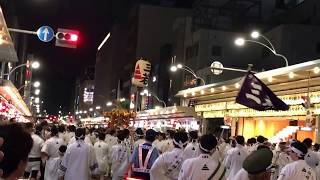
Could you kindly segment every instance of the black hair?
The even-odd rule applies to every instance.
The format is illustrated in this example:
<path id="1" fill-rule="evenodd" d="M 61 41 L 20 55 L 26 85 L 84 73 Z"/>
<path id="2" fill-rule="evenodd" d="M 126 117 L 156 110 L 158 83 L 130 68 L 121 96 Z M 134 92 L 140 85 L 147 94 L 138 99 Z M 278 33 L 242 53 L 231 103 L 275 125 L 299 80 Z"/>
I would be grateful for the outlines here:
<path id="1" fill-rule="evenodd" d="M 27 162 L 29 152 L 30 152 L 33 145 L 33 139 L 32 139 L 30 134 L 25 131 L 21 125 L 16 123 L 11 123 L 13 124 L 1 125 L 0 128 L 0 135 L 4 140 L 4 142 L 0 149 L 5 155 L 3 159 L 0 163 L 0 167 L 3 171 L 3 178 L 7 178 L 9 176 L 17 169 L 19 164 L 21 161 L 26 162 Z"/>
<path id="2" fill-rule="evenodd" d="M 98 137 L 100 140 L 105 140 L 106 134 L 103 132 L 99 132 Z"/>
<path id="3" fill-rule="evenodd" d="M 179 132 L 176 132 L 174 136 L 174 140 L 179 143 L 179 142 L 184 143 L 188 141 L 188 137 L 187 133 L 182 131 L 177 131 Z M 173 143 L 174 145 L 174 147 L 178 148 L 182 148 L 177 145 L 178 144 Z M 186 144 L 182 147 L 186 147 L 188 145 Z"/>
<path id="4" fill-rule="evenodd" d="M 238 137 L 237 135 L 235 139 L 237 143 L 237 144 L 244 145 L 245 141 L 244 137 L 240 135 L 238 135 Z"/>
<path id="5" fill-rule="evenodd" d="M 124 140 L 126 137 L 124 130 L 119 130 L 121 131 L 118 131 L 117 135 L 118 141 L 124 141 Z"/>
<path id="6" fill-rule="evenodd" d="M 35 125 L 31 122 L 27 122 L 27 124 L 26 122 L 24 126 L 26 130 L 28 129 L 32 129 L 34 126 Z"/>
<path id="7" fill-rule="evenodd" d="M 146 132 L 145 139 L 150 142 L 153 142 L 155 139 L 157 135 L 157 132 L 152 129 L 148 129 Z"/>
<path id="8" fill-rule="evenodd" d="M 308 138 L 305 138 L 303 141 L 303 142 L 306 146 L 307 148 L 311 148 L 312 146 L 312 139 Z"/>
<path id="9" fill-rule="evenodd" d="M 40 136 L 41 136 L 41 132 L 43 129 L 44 128 L 40 125 L 36 125 L 35 130 L 35 134 L 39 135 Z"/>
<path id="10" fill-rule="evenodd" d="M 251 138 L 252 144 L 258 143 L 257 142 L 256 138 L 252 137 L 254 138 Z"/>
<path id="11" fill-rule="evenodd" d="M 190 131 L 189 134 L 191 141 L 193 140 L 197 140 L 198 138 L 198 132 L 196 131 Z"/>
<path id="12" fill-rule="evenodd" d="M 213 150 L 217 145 L 217 140 L 215 136 L 211 134 L 205 134 L 207 135 L 203 135 L 200 139 L 200 143 L 201 147 L 209 151 Z M 207 154 L 210 152 L 204 151 L 200 148 L 200 149 L 203 153 L 207 153 Z"/>
<path id="13" fill-rule="evenodd" d="M 64 153 L 66 152 L 67 148 L 67 146 L 65 145 L 61 145 L 59 148 L 59 152 Z"/>
<path id="14" fill-rule="evenodd" d="M 270 148 L 266 145 L 259 145 L 257 148 L 257 150 L 264 149 L 269 149 L 270 151 Z"/>
<path id="15" fill-rule="evenodd" d="M 114 135 L 116 132 L 116 130 L 112 128 L 113 129 L 110 129 L 109 133 L 111 134 L 109 135 Z"/>
<path id="16" fill-rule="evenodd" d="M 314 149 L 316 152 L 319 151 L 320 147 L 320 145 L 317 143 L 314 144 Z"/>
<path id="17" fill-rule="evenodd" d="M 70 127 L 68 128 L 70 132 L 75 132 L 76 131 L 76 127 L 74 125 L 70 125 L 72 126 L 68 126 Z"/>
<path id="18" fill-rule="evenodd" d="M 64 125 L 60 125 L 58 126 L 58 130 L 60 133 L 64 133 L 65 131 L 66 130 Z"/>
<path id="19" fill-rule="evenodd" d="M 48 122 L 46 121 L 42 121 L 40 124 L 42 127 L 47 126 L 48 126 Z"/>
<path id="20" fill-rule="evenodd" d="M 75 132 L 75 136 L 76 140 L 80 140 L 78 139 L 84 140 L 85 138 L 85 129 L 83 128 L 77 128 Z"/>
<path id="21" fill-rule="evenodd" d="M 125 136 L 125 138 L 128 138 L 130 134 L 130 131 L 128 129 L 124 129 L 123 132 Z"/>
<path id="22" fill-rule="evenodd" d="M 298 141 L 296 142 L 294 142 L 290 145 L 293 147 L 297 149 L 303 153 L 305 156 L 307 154 L 308 150 L 307 146 L 305 144 Z M 299 159 L 302 159 L 303 161 L 304 157 L 303 155 L 303 157 L 299 157 Z"/>
<path id="23" fill-rule="evenodd" d="M 260 136 L 257 137 L 257 142 L 262 143 L 266 142 L 265 141 L 265 137 L 264 137 L 260 135 Z"/>
<path id="24" fill-rule="evenodd" d="M 168 133 L 170 138 L 174 138 L 175 131 L 171 130 L 167 130 L 167 134 Z"/>
<path id="25" fill-rule="evenodd" d="M 51 136 L 55 136 L 58 135 L 59 130 L 58 129 L 56 125 L 53 125 L 51 128 Z"/>

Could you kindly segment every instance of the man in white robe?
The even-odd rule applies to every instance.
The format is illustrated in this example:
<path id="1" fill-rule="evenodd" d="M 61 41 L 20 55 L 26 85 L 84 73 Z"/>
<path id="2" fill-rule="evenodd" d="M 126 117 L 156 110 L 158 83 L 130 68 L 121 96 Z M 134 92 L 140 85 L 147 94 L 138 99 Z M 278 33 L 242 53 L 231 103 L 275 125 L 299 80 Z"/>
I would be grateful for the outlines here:
<path id="1" fill-rule="evenodd" d="M 237 136 L 235 139 L 237 144 L 235 148 L 231 150 L 230 154 L 229 154 L 226 156 L 225 165 L 228 170 L 229 168 L 229 174 L 228 179 L 231 180 L 242 167 L 243 162 L 247 156 L 248 154 L 244 146 L 245 140 L 243 136 Z"/>
<path id="2" fill-rule="evenodd" d="M 91 176 L 92 175 L 96 175 L 98 166 L 95 153 L 93 146 L 88 144 L 84 142 L 85 134 L 85 130 L 82 128 L 78 128 L 75 133 L 76 141 L 68 146 L 67 150 L 62 160 L 61 165 L 58 170 L 59 176 L 64 178 L 64 180 L 89 180 Z"/>
<path id="3" fill-rule="evenodd" d="M 198 154 L 199 150 L 197 152 L 198 146 L 199 148 L 198 137 L 198 132 L 196 131 L 190 131 L 189 133 L 190 141 L 186 147 L 184 151 L 185 158 L 187 159 L 191 158 L 198 157 L 199 153 Z"/>
<path id="4" fill-rule="evenodd" d="M 183 164 L 182 165 L 179 175 L 179 180 L 193 180 L 214 179 L 212 180 L 221 179 L 225 179 L 225 174 L 226 170 L 223 164 L 218 161 L 209 157 L 213 154 L 217 145 L 217 141 L 216 137 L 211 134 L 206 134 L 208 135 L 203 135 L 200 139 L 199 148 L 201 152 L 201 153 L 198 157 L 185 160 Z"/>
<path id="5" fill-rule="evenodd" d="M 64 140 L 58 137 L 58 129 L 56 126 L 52 126 L 51 129 L 51 138 L 50 138 L 47 140 L 45 142 L 41 150 L 42 156 L 45 161 L 48 161 L 52 159 L 53 158 L 59 157 L 59 148 L 61 145 L 65 145 L 65 144 Z M 44 179 L 47 180 L 52 180 L 56 177 L 55 176 L 50 174 L 50 167 L 46 164 L 45 168 Z"/>
<path id="6" fill-rule="evenodd" d="M 106 175 L 108 163 L 109 159 L 108 158 L 109 148 L 107 144 L 104 140 L 105 140 L 105 135 L 103 132 L 99 132 L 98 139 L 98 140 L 94 145 L 95 153 L 97 158 L 99 174 L 100 178 L 100 180 L 103 180 L 105 175 Z"/>
<path id="7" fill-rule="evenodd" d="M 176 132 L 174 136 L 173 142 L 174 144 L 174 148 L 171 152 L 167 152 L 160 155 L 156 160 L 152 166 L 150 170 L 150 179 L 153 180 L 161 179 L 162 180 L 177 180 L 179 175 L 179 174 L 182 164 L 186 158 L 184 152 L 185 154 L 184 149 L 187 145 L 188 142 L 188 138 L 187 133 L 183 132 Z"/>
<path id="8" fill-rule="evenodd" d="M 316 180 L 316 176 L 315 173 L 312 168 L 308 165 L 304 159 L 308 151 L 306 146 L 303 143 L 299 142 L 293 142 L 290 146 L 291 151 L 289 151 L 290 156 L 293 161 L 293 162 L 285 166 L 281 171 L 278 180 Z"/>

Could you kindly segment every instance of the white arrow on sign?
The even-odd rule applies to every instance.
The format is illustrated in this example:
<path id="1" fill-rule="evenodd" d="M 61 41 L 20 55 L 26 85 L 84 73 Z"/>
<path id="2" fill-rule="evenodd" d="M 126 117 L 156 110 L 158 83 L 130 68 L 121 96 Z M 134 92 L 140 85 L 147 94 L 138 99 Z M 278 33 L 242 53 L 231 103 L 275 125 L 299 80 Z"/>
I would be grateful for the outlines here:
<path id="1" fill-rule="evenodd" d="M 48 36 L 49 32 L 48 28 L 45 28 L 42 33 L 44 33 L 44 40 L 47 41 Z"/>

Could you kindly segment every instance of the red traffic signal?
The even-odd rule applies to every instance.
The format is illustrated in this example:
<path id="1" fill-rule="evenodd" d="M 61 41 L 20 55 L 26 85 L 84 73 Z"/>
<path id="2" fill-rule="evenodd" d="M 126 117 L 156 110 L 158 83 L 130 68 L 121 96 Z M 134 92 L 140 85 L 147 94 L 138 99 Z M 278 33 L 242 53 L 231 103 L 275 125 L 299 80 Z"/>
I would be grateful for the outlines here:
<path id="1" fill-rule="evenodd" d="M 57 30 L 56 37 L 56 46 L 71 48 L 76 48 L 79 38 L 79 32 L 74 30 L 64 29 L 60 28 Z"/>

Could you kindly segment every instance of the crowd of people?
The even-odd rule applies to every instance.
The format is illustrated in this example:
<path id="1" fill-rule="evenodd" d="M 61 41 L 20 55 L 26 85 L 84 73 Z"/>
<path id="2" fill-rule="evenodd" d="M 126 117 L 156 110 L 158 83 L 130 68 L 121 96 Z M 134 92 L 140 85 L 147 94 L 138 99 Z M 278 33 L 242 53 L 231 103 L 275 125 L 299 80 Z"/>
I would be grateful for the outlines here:
<path id="1" fill-rule="evenodd" d="M 60 125 L 50 125 L 45 122 L 39 124 L 27 123 L 23 124 L 11 123 L 0 125 L 0 166 L 2 179 L 11 180 L 20 178 L 36 180 L 40 179 L 49 180 L 84 180 L 97 179 L 102 180 L 106 179 L 121 180 L 125 179 L 158 180 L 205 180 L 209 179 L 216 180 L 224 179 L 231 180 L 320 180 L 319 149 L 319 144 L 313 144 L 312 139 L 306 138 L 302 142 L 292 139 L 275 144 L 269 143 L 267 139 L 262 136 L 246 140 L 243 136 L 231 137 L 225 140 L 212 134 L 201 135 L 196 131 L 185 132 L 184 130 L 168 130 L 164 133 L 158 132 L 152 129 L 123 129 L 99 128 L 99 129 Z"/>

